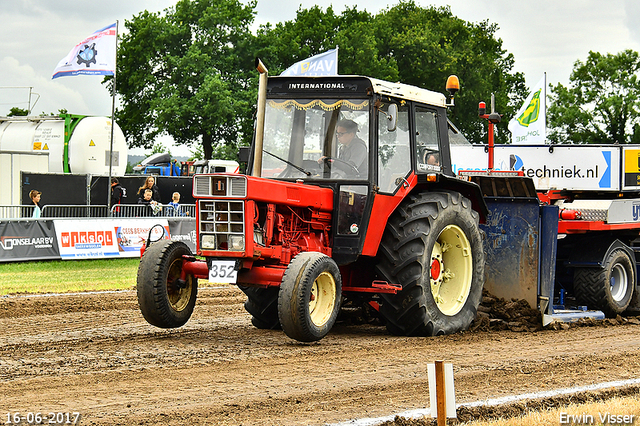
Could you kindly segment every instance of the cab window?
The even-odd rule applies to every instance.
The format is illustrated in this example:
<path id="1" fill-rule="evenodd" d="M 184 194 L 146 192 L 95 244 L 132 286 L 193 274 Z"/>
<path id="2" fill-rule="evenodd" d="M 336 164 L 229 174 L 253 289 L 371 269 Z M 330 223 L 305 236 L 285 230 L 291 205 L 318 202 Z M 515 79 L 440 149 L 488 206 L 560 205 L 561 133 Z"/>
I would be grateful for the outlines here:
<path id="1" fill-rule="evenodd" d="M 378 117 L 378 181 L 379 191 L 385 193 L 394 193 L 401 186 L 411 169 L 411 159 L 409 121 L 409 109 L 407 105 L 400 105 L 398 109 L 397 128 L 393 131 L 388 131 L 387 124 L 387 119 L 388 103 L 380 106 L 377 113 Z"/>
<path id="2" fill-rule="evenodd" d="M 416 133 L 416 149 L 417 171 L 439 171 L 442 169 L 440 156 L 440 152 L 437 122 L 437 113 L 433 110 L 422 107 L 416 107 L 415 111 Z"/>

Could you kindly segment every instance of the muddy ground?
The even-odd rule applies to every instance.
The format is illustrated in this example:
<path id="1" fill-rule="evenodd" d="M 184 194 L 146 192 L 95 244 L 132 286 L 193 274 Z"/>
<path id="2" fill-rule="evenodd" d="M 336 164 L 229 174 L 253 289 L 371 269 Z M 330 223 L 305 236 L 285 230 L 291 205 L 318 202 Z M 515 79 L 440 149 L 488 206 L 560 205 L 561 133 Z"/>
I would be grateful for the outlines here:
<path id="1" fill-rule="evenodd" d="M 317 425 L 340 422 L 355 418 L 384 416 L 428 406 L 427 364 L 438 359 L 453 363 L 458 403 L 640 377 L 640 322 L 635 318 L 589 324 L 578 327 L 538 330 L 525 320 L 511 317 L 497 318 L 495 302 L 485 299 L 485 313 L 469 333 L 433 338 L 410 338 L 390 336 L 382 325 L 357 323 L 353 319 L 339 323 L 325 339 L 313 344 L 301 344 L 286 337 L 281 331 L 255 330 L 243 308 L 244 295 L 235 287 L 201 289 L 194 315 L 184 328 L 173 330 L 160 330 L 147 324 L 138 310 L 135 292 L 123 292 L 45 297 L 33 296 L 0 297 L 0 419 L 5 424 L 7 413 L 80 412 L 82 424 L 106 425 L 193 424 L 226 425 Z"/>

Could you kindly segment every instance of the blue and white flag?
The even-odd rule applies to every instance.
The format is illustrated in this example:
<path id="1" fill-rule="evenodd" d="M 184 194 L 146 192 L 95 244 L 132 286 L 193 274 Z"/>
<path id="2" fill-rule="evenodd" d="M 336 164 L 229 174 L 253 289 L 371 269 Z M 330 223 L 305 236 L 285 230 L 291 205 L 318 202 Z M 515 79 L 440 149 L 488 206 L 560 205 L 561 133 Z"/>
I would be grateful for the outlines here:
<path id="1" fill-rule="evenodd" d="M 296 63 L 284 71 L 280 76 L 327 76 L 338 75 L 337 62 L 338 64 L 338 48 L 336 48 L 306 59 Z"/>
<path id="2" fill-rule="evenodd" d="M 52 79 L 64 76 L 72 76 L 81 74 L 96 75 L 114 75 L 116 58 L 116 25 L 115 23 L 97 31 L 76 45 L 65 58 L 60 61 L 54 71 Z"/>

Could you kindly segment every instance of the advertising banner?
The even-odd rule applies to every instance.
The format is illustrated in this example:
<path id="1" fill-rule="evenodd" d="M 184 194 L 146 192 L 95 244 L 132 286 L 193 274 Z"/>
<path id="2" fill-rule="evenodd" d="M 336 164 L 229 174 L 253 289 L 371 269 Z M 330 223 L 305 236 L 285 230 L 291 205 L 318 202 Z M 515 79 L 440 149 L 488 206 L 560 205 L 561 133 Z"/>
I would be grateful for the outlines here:
<path id="1" fill-rule="evenodd" d="M 532 178 L 537 190 L 583 190 L 616 191 L 621 190 L 620 173 L 620 147 L 588 145 L 556 145 L 551 148 L 547 146 L 495 145 L 494 170 L 512 170 L 523 171 L 525 176 Z M 451 145 L 452 168 L 456 174 L 461 170 L 486 170 L 488 155 L 485 151 L 485 145 Z"/>
<path id="2" fill-rule="evenodd" d="M 170 236 L 167 219 L 109 219 L 77 220 L 61 219 L 55 221 L 55 231 L 59 245 L 60 257 L 64 260 L 94 258 L 139 257 L 141 248 L 146 242 L 152 227 L 151 238 L 155 240 Z"/>
<path id="3" fill-rule="evenodd" d="M 0 222 L 0 262 L 35 260 L 43 260 L 60 259 L 53 221 L 47 220 L 29 220 L 27 221 L 12 221 Z"/>
<path id="4" fill-rule="evenodd" d="M 192 253 L 195 253 L 196 247 L 196 227 L 195 218 L 190 220 L 188 219 L 173 220 L 169 219 L 168 221 L 170 234 L 170 239 L 173 241 L 182 241 L 188 246 Z"/>
<path id="5" fill-rule="evenodd" d="M 640 189 L 640 146 L 636 145 L 624 146 L 624 153 L 623 188 L 625 190 L 636 190 Z"/>

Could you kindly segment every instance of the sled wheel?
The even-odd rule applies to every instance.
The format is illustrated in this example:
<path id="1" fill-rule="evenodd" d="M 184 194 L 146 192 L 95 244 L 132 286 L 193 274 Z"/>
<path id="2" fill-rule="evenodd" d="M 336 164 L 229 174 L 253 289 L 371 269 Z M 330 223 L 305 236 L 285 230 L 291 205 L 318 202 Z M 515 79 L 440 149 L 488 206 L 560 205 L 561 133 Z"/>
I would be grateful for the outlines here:
<path id="1" fill-rule="evenodd" d="M 340 308 L 341 292 L 341 277 L 336 263 L 329 257 L 321 253 L 313 252 L 299 253 L 291 262 L 286 270 L 280 287 L 278 299 L 278 312 L 280 323 L 284 332 L 290 337 L 301 342 L 310 342 L 320 340 L 330 331 L 336 320 Z"/>
<path id="2" fill-rule="evenodd" d="M 614 317 L 626 310 L 630 303 L 632 297 L 635 280 L 635 276 L 633 264 L 627 253 L 620 249 L 611 251 L 606 260 L 603 268 L 576 268 L 574 275 L 574 290 L 578 301 L 593 309 L 601 309 L 607 317 Z"/>
<path id="3" fill-rule="evenodd" d="M 197 293 L 197 279 L 191 275 L 187 275 L 184 283 L 179 280 L 184 260 L 182 256 L 186 255 L 191 256 L 190 250 L 184 243 L 167 240 L 162 240 L 149 246 L 142 257 L 138 270 L 137 279 L 137 294 L 139 306 L 144 317 L 150 324 L 163 328 L 175 328 L 184 325 L 192 314 L 195 304 Z"/>
<path id="4" fill-rule="evenodd" d="M 274 287 L 264 288 L 239 285 L 239 288 L 247 295 L 247 299 L 244 305 L 246 311 L 252 315 L 252 324 L 259 329 L 279 329 L 280 325 L 278 315 L 278 295 L 279 289 Z"/>
<path id="5" fill-rule="evenodd" d="M 471 202 L 455 191 L 414 194 L 402 203 L 389 220 L 378 253 L 376 270 L 379 277 L 390 283 L 402 285 L 402 290 L 396 294 L 381 294 L 380 313 L 391 333 L 401 335 L 430 336 L 455 333 L 467 329 L 475 318 L 482 294 L 484 279 L 484 253 L 478 223 L 478 214 L 471 209 Z"/>

